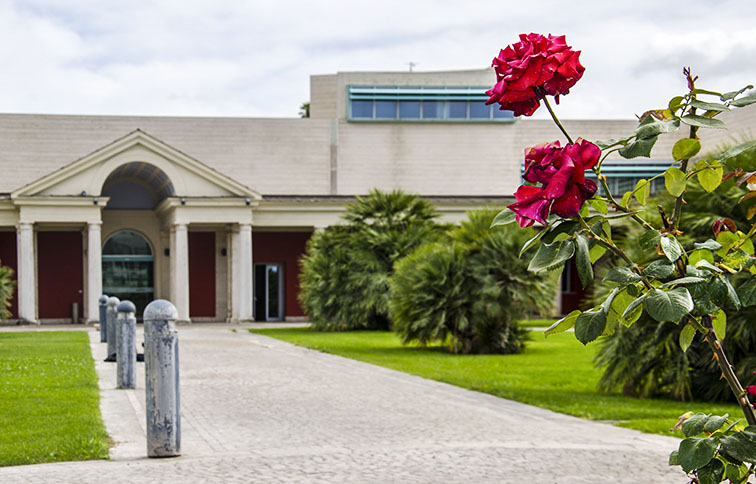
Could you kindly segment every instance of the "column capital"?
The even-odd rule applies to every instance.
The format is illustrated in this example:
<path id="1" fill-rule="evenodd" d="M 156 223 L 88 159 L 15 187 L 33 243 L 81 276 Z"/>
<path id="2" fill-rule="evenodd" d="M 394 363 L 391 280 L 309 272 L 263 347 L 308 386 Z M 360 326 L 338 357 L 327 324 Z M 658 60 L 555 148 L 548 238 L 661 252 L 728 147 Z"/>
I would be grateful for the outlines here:
<path id="1" fill-rule="evenodd" d="M 98 227 L 102 226 L 102 221 L 91 221 L 87 222 L 88 227 L 92 228 L 94 227 Z"/>
<path id="2" fill-rule="evenodd" d="M 250 232 L 252 231 L 252 224 L 248 223 L 238 223 L 232 225 L 229 230 L 231 233 Z"/>
<path id="3" fill-rule="evenodd" d="M 32 222 L 20 222 L 16 224 L 16 228 L 19 230 L 24 229 L 33 229 L 34 223 Z"/>

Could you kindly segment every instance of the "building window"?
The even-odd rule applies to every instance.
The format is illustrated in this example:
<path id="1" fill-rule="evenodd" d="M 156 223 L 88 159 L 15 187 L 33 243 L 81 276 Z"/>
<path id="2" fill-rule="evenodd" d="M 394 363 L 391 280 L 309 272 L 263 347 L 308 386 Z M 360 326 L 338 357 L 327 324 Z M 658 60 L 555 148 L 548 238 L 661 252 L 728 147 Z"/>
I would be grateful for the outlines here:
<path id="1" fill-rule="evenodd" d="M 447 118 L 452 119 L 467 119 L 467 101 L 447 101 Z"/>
<path id="2" fill-rule="evenodd" d="M 373 119 L 373 101 L 362 101 L 358 100 L 352 102 L 352 116 L 356 118 L 369 119 Z"/>
<path id="3" fill-rule="evenodd" d="M 501 111 L 495 106 L 488 106 L 484 103 L 488 98 L 485 87 L 439 87 L 373 86 L 351 86 L 347 86 L 347 118 L 351 121 L 355 121 L 450 122 L 513 122 L 514 118 L 511 111 Z"/>
<path id="4" fill-rule="evenodd" d="M 399 101 L 399 119 L 420 119 L 420 101 Z"/>
<path id="5" fill-rule="evenodd" d="M 433 120 L 442 118 L 443 102 L 439 101 L 422 101 L 422 115 L 423 119 L 429 119 Z"/>
<path id="6" fill-rule="evenodd" d="M 381 100 L 375 102 L 375 119 L 396 119 L 396 101 L 391 101 Z"/>
<path id="7" fill-rule="evenodd" d="M 483 102 L 480 103 L 476 102 L 470 102 L 469 105 L 469 117 L 472 119 L 491 119 L 491 114 L 492 106 L 488 106 Z"/>

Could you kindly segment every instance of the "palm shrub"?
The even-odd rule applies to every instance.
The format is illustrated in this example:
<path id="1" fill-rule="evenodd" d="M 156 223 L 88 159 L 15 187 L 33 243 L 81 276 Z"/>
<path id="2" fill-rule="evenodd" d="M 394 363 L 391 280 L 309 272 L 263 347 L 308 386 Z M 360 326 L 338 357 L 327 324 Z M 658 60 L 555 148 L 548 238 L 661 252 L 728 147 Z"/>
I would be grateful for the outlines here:
<path id="1" fill-rule="evenodd" d="M 679 343 L 683 325 L 657 322 L 644 313 L 631 328 L 619 324 L 614 333 L 599 340 L 599 349 L 595 361 L 596 365 L 605 369 L 597 388 L 609 392 L 620 389 L 627 395 L 642 397 L 664 396 L 678 400 L 690 400 L 727 401 L 731 396 L 727 382 L 721 378 L 721 371 L 700 334 L 685 351 L 681 351 Z M 687 184 L 688 199 L 682 222 L 690 230 L 679 238 L 685 247 L 692 247 L 693 241 L 712 237 L 712 225 L 717 220 L 729 217 L 740 227 L 748 226 L 746 210 L 738 202 L 747 192 L 731 180 L 723 183 L 713 193 L 705 193 L 697 183 Z M 735 311 L 725 306 L 727 317 L 727 336 L 722 343 L 733 364 L 736 375 L 746 385 L 756 384 L 753 371 L 756 366 L 756 328 L 752 325 L 756 317 L 756 308 L 750 307 Z M 646 266 L 654 260 L 644 260 L 643 253 L 637 244 L 624 244 L 632 258 Z M 610 289 L 608 285 L 596 285 L 593 300 L 597 304 L 605 299 Z M 629 226 L 618 232 L 623 239 L 637 239 L 640 235 L 637 230 L 629 232 Z M 667 213 L 671 210 L 672 200 L 663 197 L 659 200 Z M 619 240 L 614 232 L 613 237 Z"/>
<path id="2" fill-rule="evenodd" d="M 434 221 L 437 216 L 429 201 L 399 191 L 385 192 L 373 190 L 367 197 L 357 197 L 357 201 L 346 206 L 345 224 L 328 228 L 313 235 L 308 244 L 307 251 L 301 262 L 301 283 L 300 300 L 312 323 L 315 330 L 337 331 L 360 329 L 389 329 L 391 325 L 389 314 L 389 280 L 395 261 L 407 255 L 420 245 L 438 236 L 445 228 Z"/>
<path id="3" fill-rule="evenodd" d="M 415 341 L 425 345 L 435 341 L 447 342 L 455 353 L 516 353 L 523 349 L 528 333 L 517 325 L 516 321 L 529 314 L 546 312 L 552 307 L 556 286 L 546 274 L 535 275 L 527 271 L 527 263 L 518 257 L 519 249 L 528 237 L 527 233 L 509 228 L 488 230 L 497 210 L 484 209 L 468 213 L 468 220 L 452 231 L 441 241 L 424 245 L 407 257 L 397 262 L 390 282 L 391 290 L 390 306 L 395 330 L 405 344 Z"/>
<path id="4" fill-rule="evenodd" d="M 13 279 L 13 270 L 8 267 L 0 265 L 0 321 L 7 320 L 11 315 L 9 308 L 15 285 L 15 281 Z"/>

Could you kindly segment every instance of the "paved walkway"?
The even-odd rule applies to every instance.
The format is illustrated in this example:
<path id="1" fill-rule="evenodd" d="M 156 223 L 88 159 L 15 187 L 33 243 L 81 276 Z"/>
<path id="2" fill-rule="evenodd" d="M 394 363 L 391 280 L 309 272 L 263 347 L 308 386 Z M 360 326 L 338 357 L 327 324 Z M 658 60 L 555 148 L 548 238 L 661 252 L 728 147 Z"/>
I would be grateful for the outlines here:
<path id="1" fill-rule="evenodd" d="M 583 420 L 303 348 L 249 333 L 244 326 L 215 325 L 179 326 L 181 359 L 182 457 L 147 460 L 144 432 L 144 369 L 139 362 L 137 390 L 115 390 L 115 364 L 102 362 L 106 350 L 95 331 L 89 332 L 101 386 L 101 406 L 107 429 L 115 442 L 110 460 L 33 465 L 0 469 L 1 483 L 151 483 L 344 482 L 571 483 L 687 483 L 681 472 L 667 466 L 668 453 L 678 445 L 677 440 Z"/>

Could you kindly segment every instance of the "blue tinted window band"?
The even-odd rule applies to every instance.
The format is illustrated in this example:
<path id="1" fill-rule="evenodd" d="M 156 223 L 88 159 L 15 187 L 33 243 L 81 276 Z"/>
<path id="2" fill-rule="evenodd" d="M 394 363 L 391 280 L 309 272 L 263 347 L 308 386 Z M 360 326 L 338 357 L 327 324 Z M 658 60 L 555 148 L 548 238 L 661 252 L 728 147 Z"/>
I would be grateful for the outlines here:
<path id="1" fill-rule="evenodd" d="M 484 92 L 490 87 L 473 86 L 465 87 L 407 86 L 366 86 L 348 85 L 347 90 L 347 119 L 351 121 L 365 121 L 438 122 L 494 122 L 496 123 L 515 121 L 511 111 L 501 111 L 485 104 L 489 97 Z"/>

